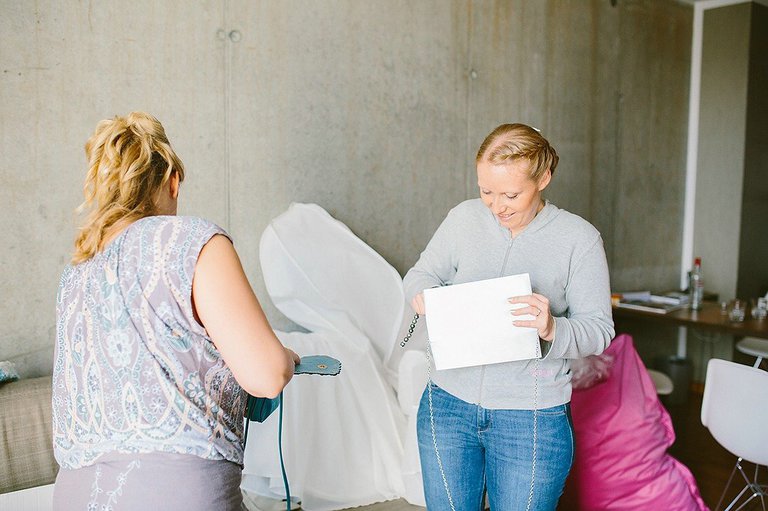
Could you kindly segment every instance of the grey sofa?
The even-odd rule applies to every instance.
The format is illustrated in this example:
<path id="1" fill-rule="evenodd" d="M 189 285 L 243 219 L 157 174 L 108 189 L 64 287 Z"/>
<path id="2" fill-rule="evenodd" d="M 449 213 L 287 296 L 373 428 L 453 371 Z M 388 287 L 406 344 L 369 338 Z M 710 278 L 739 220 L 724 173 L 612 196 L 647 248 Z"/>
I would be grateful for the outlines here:
<path id="1" fill-rule="evenodd" d="M 51 386 L 51 376 L 0 383 L 0 494 L 53 483 L 58 470 L 58 466 L 53 456 L 52 439 Z"/>

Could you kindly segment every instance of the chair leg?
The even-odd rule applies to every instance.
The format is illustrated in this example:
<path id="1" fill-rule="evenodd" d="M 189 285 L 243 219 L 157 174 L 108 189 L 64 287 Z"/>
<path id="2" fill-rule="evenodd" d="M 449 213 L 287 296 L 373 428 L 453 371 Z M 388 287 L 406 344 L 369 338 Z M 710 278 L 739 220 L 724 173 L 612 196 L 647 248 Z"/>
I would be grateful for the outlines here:
<path id="1" fill-rule="evenodd" d="M 754 363 L 753 367 L 755 368 L 759 368 L 761 363 L 764 357 L 758 356 L 755 363 Z"/>
<path id="2" fill-rule="evenodd" d="M 744 503 L 734 510 L 732 506 L 736 505 L 741 498 L 749 488 L 749 486 L 745 486 L 740 492 L 737 496 L 728 506 L 724 511 L 738 511 L 742 509 L 754 496 L 752 496 Z"/>
<path id="3" fill-rule="evenodd" d="M 733 478 L 734 473 L 738 470 L 746 484 L 739 493 L 730 503 L 724 511 L 740 511 L 755 498 L 759 497 L 761 502 L 762 511 L 766 510 L 764 497 L 768 494 L 764 485 L 760 485 L 758 481 L 758 473 L 759 465 L 755 466 L 754 480 L 750 480 L 741 465 L 742 459 L 739 457 L 727 485 L 718 503 L 716 510 L 718 510 Z M 733 508 L 749 490 L 752 494 L 740 505 L 734 509 Z"/>
<path id="4" fill-rule="evenodd" d="M 728 480 L 715 509 L 715 511 L 719 511 L 725 497 L 727 491 L 731 484 L 733 477 L 736 472 L 740 462 L 742 458 L 738 458 L 738 459 L 730 475 Z"/>

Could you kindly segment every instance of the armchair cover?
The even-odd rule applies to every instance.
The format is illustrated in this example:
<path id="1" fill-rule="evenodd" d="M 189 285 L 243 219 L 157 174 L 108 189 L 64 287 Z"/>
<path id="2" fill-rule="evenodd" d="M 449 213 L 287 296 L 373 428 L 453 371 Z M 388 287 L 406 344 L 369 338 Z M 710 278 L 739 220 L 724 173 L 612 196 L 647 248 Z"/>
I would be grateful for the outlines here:
<path id="1" fill-rule="evenodd" d="M 383 258 L 319 206 L 311 204 L 293 204 L 287 211 L 273 220 L 264 232 L 261 240 L 260 255 L 264 279 L 272 301 L 284 315 L 310 332 L 276 332 L 282 342 L 300 355 L 327 354 L 342 361 L 342 372 L 337 377 L 296 375 L 284 391 L 283 452 L 292 495 L 298 497 L 305 511 L 320 511 L 364 505 L 401 497 L 404 491 L 401 470 L 406 419 L 398 404 L 384 364 L 389 356 L 402 321 L 404 300 L 401 277 Z M 245 457 L 243 488 L 270 497 L 284 498 L 277 446 L 278 413 L 274 414 L 262 424 L 251 422 Z"/>

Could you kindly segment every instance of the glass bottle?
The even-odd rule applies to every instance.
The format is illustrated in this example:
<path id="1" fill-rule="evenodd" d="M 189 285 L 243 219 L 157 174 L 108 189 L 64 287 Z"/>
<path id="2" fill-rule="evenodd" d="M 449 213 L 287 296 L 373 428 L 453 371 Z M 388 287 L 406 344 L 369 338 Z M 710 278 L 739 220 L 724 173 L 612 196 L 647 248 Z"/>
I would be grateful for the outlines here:
<path id="1" fill-rule="evenodd" d="M 690 308 L 693 310 L 701 310 L 702 305 L 704 290 L 703 276 L 701 266 L 701 258 L 696 256 L 693 268 L 690 275 L 690 283 L 689 287 L 690 293 Z"/>

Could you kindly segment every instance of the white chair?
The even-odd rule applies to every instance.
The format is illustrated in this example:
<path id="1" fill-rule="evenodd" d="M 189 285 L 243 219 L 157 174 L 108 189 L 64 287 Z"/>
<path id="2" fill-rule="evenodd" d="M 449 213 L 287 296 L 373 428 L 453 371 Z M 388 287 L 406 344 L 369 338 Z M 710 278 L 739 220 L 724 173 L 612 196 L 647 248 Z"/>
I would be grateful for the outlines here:
<path id="1" fill-rule="evenodd" d="M 768 340 L 751 337 L 745 337 L 736 344 L 737 350 L 747 355 L 756 356 L 756 361 L 752 367 L 759 368 L 761 363 L 764 358 L 768 358 Z"/>
<path id="2" fill-rule="evenodd" d="M 768 487 L 758 483 L 758 465 L 768 465 L 768 439 L 766 435 L 768 428 L 768 372 L 725 360 L 711 359 L 708 363 L 701 415 L 701 423 L 707 427 L 717 442 L 730 452 L 738 457 L 736 464 L 715 510 L 718 510 L 737 470 L 745 482 L 745 486 L 725 510 L 731 511 L 743 497 L 747 497 L 745 501 L 735 509 L 740 510 L 749 502 L 756 498 L 760 499 L 763 511 L 765 508 L 765 498 L 768 494 Z M 742 466 L 743 459 L 756 465 L 753 478 L 749 479 Z"/>
<path id="3" fill-rule="evenodd" d="M 333 356 L 342 362 L 342 373 L 334 378 L 319 376 L 296 376 L 286 388 L 284 398 L 283 453 L 292 495 L 301 501 L 301 508 L 310 511 L 323 511 L 361 506 L 401 497 L 405 492 L 402 469 L 404 453 L 403 440 L 408 420 L 396 395 L 398 366 L 387 365 L 396 344 L 405 305 L 401 277 L 393 267 L 342 223 L 315 204 L 292 204 L 288 210 L 271 221 L 261 237 L 260 260 L 266 288 L 273 303 L 286 317 L 308 331 L 276 332 L 282 342 L 301 355 L 322 354 Z M 277 416 L 276 412 L 262 424 L 251 423 L 245 456 L 242 488 L 253 495 L 281 499 L 284 493 L 277 449 Z"/>
<path id="4" fill-rule="evenodd" d="M 661 372 L 651 369 L 647 370 L 650 375 L 656 389 L 657 395 L 668 395 L 672 393 L 674 389 L 674 385 L 673 382 L 669 376 Z"/>

